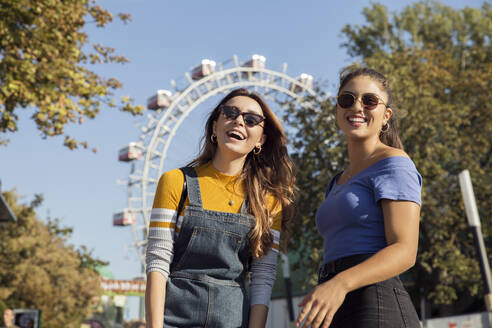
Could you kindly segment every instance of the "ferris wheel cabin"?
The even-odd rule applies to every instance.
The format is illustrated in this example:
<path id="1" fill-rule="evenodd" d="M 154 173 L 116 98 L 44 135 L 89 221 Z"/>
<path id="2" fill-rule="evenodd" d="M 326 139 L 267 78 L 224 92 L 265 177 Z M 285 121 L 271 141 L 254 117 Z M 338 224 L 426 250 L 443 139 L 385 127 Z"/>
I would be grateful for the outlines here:
<path id="1" fill-rule="evenodd" d="M 248 67 L 260 69 L 264 69 L 265 67 L 266 59 L 264 56 L 256 54 L 255 54 L 253 55 L 252 55 L 251 59 L 245 62 L 242 66 L 244 67 Z"/>
<path id="2" fill-rule="evenodd" d="M 142 151 L 140 147 L 138 146 L 136 142 L 130 142 L 129 145 L 121 149 L 119 152 L 118 160 L 124 162 L 129 162 L 138 159 L 142 157 Z"/>
<path id="3" fill-rule="evenodd" d="M 216 62 L 212 60 L 207 59 L 203 59 L 200 65 L 192 69 L 191 76 L 193 80 L 199 80 L 202 78 L 212 74 L 215 73 Z"/>
<path id="4" fill-rule="evenodd" d="M 129 226 L 127 225 L 135 224 L 137 220 L 135 215 L 130 209 L 126 208 L 121 212 L 115 213 L 113 216 L 113 226 Z"/>
<path id="5" fill-rule="evenodd" d="M 304 86 L 304 89 L 312 89 L 313 85 L 313 76 L 305 73 L 302 73 L 296 80 L 302 85 Z M 302 87 L 296 84 L 292 84 L 291 89 L 293 92 L 298 93 L 302 91 L 303 89 Z"/>
<path id="6" fill-rule="evenodd" d="M 172 92 L 168 90 L 158 90 L 157 93 L 150 97 L 147 101 L 147 108 L 150 110 L 156 110 L 168 107 L 171 103 Z"/>

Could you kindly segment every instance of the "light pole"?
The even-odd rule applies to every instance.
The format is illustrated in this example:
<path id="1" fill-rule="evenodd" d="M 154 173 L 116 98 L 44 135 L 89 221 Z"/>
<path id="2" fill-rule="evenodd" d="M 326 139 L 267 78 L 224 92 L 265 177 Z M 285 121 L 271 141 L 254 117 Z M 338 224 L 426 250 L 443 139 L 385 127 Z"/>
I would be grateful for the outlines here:
<path id="1" fill-rule="evenodd" d="M 286 294 L 287 307 L 289 315 L 289 320 L 291 324 L 295 321 L 294 315 L 293 303 L 292 294 L 292 283 L 290 277 L 290 267 L 288 257 L 286 253 L 285 252 L 281 252 L 282 265 L 282 269 L 284 278 Z"/>
<path id="2" fill-rule="evenodd" d="M 485 300 L 486 309 L 489 313 L 489 325 L 492 311 L 492 281 L 489 264 L 483 239 L 480 220 L 474 194 L 469 171 L 464 169 L 459 175 L 459 181 L 466 212 L 468 223 L 472 230 L 478 255 L 479 257 L 481 273 L 484 281 L 486 293 Z"/>

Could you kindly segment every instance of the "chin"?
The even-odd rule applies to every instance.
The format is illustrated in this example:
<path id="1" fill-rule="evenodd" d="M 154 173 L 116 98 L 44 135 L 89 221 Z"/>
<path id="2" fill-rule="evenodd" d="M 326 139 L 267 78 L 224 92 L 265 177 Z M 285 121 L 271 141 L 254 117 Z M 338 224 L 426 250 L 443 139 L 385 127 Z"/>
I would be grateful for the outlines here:
<path id="1" fill-rule="evenodd" d="M 229 154 L 235 157 L 238 157 L 247 156 L 249 152 L 247 150 L 241 149 L 245 147 L 238 147 L 235 145 L 230 145 L 226 144 L 222 149 L 224 154 Z"/>
<path id="2" fill-rule="evenodd" d="M 348 139 L 359 140 L 364 140 L 372 137 L 372 135 L 362 131 L 352 131 L 354 130 L 350 131 L 344 132 L 346 136 Z"/>

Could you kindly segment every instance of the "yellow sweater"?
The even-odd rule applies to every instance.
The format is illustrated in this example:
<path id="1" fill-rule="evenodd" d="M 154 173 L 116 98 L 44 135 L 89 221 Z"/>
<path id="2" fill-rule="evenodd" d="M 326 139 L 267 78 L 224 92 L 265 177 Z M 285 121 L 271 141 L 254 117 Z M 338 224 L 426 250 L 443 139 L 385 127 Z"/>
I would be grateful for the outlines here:
<path id="1" fill-rule="evenodd" d="M 205 209 L 209 210 L 233 213 L 239 213 L 243 202 L 245 198 L 243 184 L 238 180 L 238 176 L 229 176 L 218 171 L 210 162 L 196 168 L 199 182 L 203 206 Z M 167 229 L 172 230 L 174 234 L 178 233 L 181 225 L 183 213 L 179 213 L 179 218 L 176 219 L 176 213 L 181 195 L 184 181 L 184 177 L 180 169 L 174 169 L 163 174 L 159 181 L 155 195 L 150 226 L 151 230 L 158 229 Z M 271 220 L 271 228 L 274 239 L 273 249 L 278 251 L 282 216 L 280 204 L 271 196 L 266 199 L 266 205 L 270 214 Z M 189 204 L 188 196 L 184 202 L 184 207 Z"/>

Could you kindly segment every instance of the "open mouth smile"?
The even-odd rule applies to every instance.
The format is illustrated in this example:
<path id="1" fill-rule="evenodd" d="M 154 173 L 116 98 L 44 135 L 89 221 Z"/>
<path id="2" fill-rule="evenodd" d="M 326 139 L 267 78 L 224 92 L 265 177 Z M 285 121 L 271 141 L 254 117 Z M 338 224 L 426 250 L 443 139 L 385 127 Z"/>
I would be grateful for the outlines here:
<path id="1" fill-rule="evenodd" d="M 360 126 L 368 121 L 368 119 L 362 116 L 356 115 L 351 115 L 346 118 L 349 124 L 353 126 Z"/>
<path id="2" fill-rule="evenodd" d="M 228 131 L 227 134 L 228 137 L 231 138 L 241 141 L 246 139 L 246 138 L 241 132 L 234 130 L 230 130 L 232 131 Z"/>

